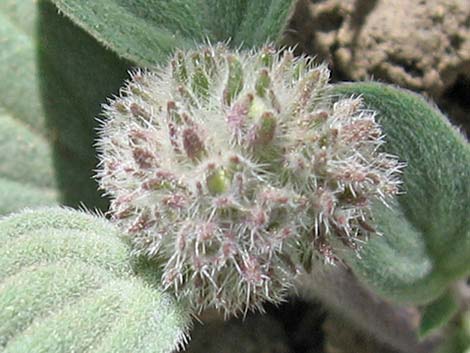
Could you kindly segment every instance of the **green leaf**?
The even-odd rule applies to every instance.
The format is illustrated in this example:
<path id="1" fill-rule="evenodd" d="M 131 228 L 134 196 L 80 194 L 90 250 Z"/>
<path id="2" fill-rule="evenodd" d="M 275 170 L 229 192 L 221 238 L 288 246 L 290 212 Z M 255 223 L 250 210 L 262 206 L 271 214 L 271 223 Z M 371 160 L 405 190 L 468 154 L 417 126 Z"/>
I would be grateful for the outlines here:
<path id="1" fill-rule="evenodd" d="M 452 281 L 462 277 L 470 271 L 470 198 L 470 148 L 468 142 L 454 129 L 440 112 L 421 97 L 410 92 L 382 84 L 369 82 L 342 84 L 333 87 L 332 92 L 337 95 L 361 95 L 367 107 L 377 111 L 377 120 L 383 127 L 386 142 L 383 149 L 408 163 L 403 175 L 404 192 L 390 208 L 377 206 L 374 211 L 379 228 L 383 236 L 370 239 L 360 258 L 349 258 L 349 263 L 362 280 L 384 296 L 404 302 L 426 303 L 438 297 Z"/>
<path id="2" fill-rule="evenodd" d="M 434 331 L 446 325 L 450 320 L 457 312 L 459 308 L 458 304 L 450 291 L 448 291 L 436 300 L 429 304 L 424 307 L 422 314 L 419 332 L 420 337 L 425 337 Z"/>
<path id="3" fill-rule="evenodd" d="M 100 1 L 74 0 L 52 0 L 60 10 L 104 45 L 110 48 L 123 57 L 141 66 L 153 66 L 162 62 L 174 48 L 187 48 L 205 40 L 220 41 L 232 39 L 232 44 L 237 45 L 243 44 L 248 47 L 279 39 L 295 1 L 291 0 L 261 0 L 257 1 L 237 0 L 206 0 L 202 1 L 182 0 L 165 1 L 161 0 L 104 0 Z"/>
<path id="4" fill-rule="evenodd" d="M 115 353 L 122 352 L 169 352 L 182 343 L 189 325 L 189 318 L 181 307 L 170 296 L 136 276 L 130 262 L 128 248 L 119 238 L 119 232 L 106 220 L 75 211 L 56 208 L 47 208 L 13 215 L 0 220 L 0 332 L 0 350 L 5 353 L 20 352 L 74 352 L 78 351 Z"/>
<path id="5" fill-rule="evenodd" d="M 38 186 L 25 184 L 25 183 L 13 181 L 2 177 L 0 180 L 0 214 L 3 215 L 31 206 L 44 206 L 57 204 L 57 193 L 56 191 L 46 187 L 45 188 Z"/>
<path id="6" fill-rule="evenodd" d="M 206 0 L 206 10 L 212 20 L 209 26 L 210 32 L 215 40 L 224 41 L 231 38 L 233 46 L 242 45 L 247 48 L 261 45 L 269 41 L 279 41 L 285 28 L 296 1 L 286 0 L 265 0 L 259 1 L 237 0 Z"/>
<path id="7" fill-rule="evenodd" d="M 457 322 L 451 328 L 450 334 L 448 334 L 445 341 L 440 349 L 439 347 L 438 353 L 470 353 L 470 310 L 466 310 L 461 316 Z"/>
<path id="8" fill-rule="evenodd" d="M 39 1 L 38 6 L 39 11 L 37 40 L 38 52 L 38 64 L 40 72 L 40 91 L 45 111 L 47 127 L 53 137 L 54 160 L 58 185 L 61 191 L 63 203 L 70 206 L 76 206 L 83 203 L 89 208 L 98 207 L 106 209 L 106 201 L 100 197 L 93 175 L 97 164 L 96 152 L 93 146 L 95 142 L 96 131 L 98 124 L 96 120 L 101 111 L 101 106 L 109 96 L 117 92 L 127 75 L 129 64 L 120 60 L 111 52 L 103 48 L 91 37 L 63 16 L 59 15 L 54 5 L 46 1 Z"/>
<path id="9" fill-rule="evenodd" d="M 47 133 L 43 108 L 40 99 L 37 67 L 35 63 L 34 32 L 34 22 L 37 16 L 35 6 L 31 1 L 5 0 L 0 3 L 0 71 L 0 209 L 0 215 L 28 206 L 41 205 L 51 205 L 58 202 L 51 147 L 48 142 L 51 136 Z"/>
<path id="10" fill-rule="evenodd" d="M 428 254 L 422 233 L 416 230 L 408 219 L 398 203 L 392 203 L 390 208 L 376 202 L 373 212 L 376 227 L 382 236 L 372 236 L 362 250 L 359 258 L 354 254 L 347 254 L 347 261 L 361 280 L 383 296 L 401 302 L 425 303 L 435 298 L 445 290 L 447 281 L 439 276 L 434 267 L 433 260 Z"/>

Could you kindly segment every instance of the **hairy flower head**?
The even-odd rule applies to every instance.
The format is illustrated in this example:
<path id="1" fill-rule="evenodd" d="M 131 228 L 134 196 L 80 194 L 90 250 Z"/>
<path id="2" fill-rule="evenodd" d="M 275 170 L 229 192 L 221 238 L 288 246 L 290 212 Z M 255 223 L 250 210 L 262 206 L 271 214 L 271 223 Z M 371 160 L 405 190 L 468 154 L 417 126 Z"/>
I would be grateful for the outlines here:
<path id="1" fill-rule="evenodd" d="M 360 97 L 333 101 L 327 94 L 329 72 L 325 66 L 314 66 L 308 57 L 294 58 L 291 51 L 279 52 L 268 46 L 252 52 L 230 51 L 223 43 L 187 52 L 177 52 L 168 66 L 154 71 L 136 71 L 118 96 L 107 105 L 99 143 L 101 161 L 98 173 L 101 188 L 111 197 L 111 212 L 113 220 L 126 231 L 135 254 L 154 259 L 163 266 L 163 283 L 180 297 L 187 298 L 198 311 L 212 305 L 231 314 L 261 307 L 262 301 L 280 302 L 301 267 L 308 268 L 312 255 L 334 264 L 339 248 L 358 249 L 369 233 L 375 233 L 370 213 L 371 202 L 377 199 L 384 201 L 398 192 L 400 164 L 395 157 L 379 152 L 384 136 L 371 111 L 363 109 Z"/>

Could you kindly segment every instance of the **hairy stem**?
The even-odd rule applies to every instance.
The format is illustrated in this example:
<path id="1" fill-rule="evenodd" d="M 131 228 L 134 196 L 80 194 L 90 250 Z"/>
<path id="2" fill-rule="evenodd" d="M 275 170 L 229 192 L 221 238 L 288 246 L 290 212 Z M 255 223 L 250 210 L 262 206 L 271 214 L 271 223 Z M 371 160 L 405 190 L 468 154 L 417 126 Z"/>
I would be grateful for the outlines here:
<path id="1" fill-rule="evenodd" d="M 297 286 L 300 295 L 307 299 L 312 298 L 319 299 L 334 311 L 339 312 L 342 316 L 351 321 L 360 329 L 374 335 L 379 341 L 389 345 L 403 353 L 430 353 L 435 351 L 442 339 L 441 335 L 433 335 L 423 340 L 418 339 L 417 333 L 420 317 L 417 309 L 413 307 L 397 306 L 381 299 L 371 292 L 367 290 L 358 282 L 353 273 L 343 266 L 339 265 L 334 267 L 315 266 L 311 273 L 301 274 Z"/>
<path id="2" fill-rule="evenodd" d="M 453 292 L 455 297 L 459 304 L 462 309 L 462 312 L 466 310 L 470 310 L 470 277 L 467 279 L 461 280 L 455 283 L 453 287 Z"/>

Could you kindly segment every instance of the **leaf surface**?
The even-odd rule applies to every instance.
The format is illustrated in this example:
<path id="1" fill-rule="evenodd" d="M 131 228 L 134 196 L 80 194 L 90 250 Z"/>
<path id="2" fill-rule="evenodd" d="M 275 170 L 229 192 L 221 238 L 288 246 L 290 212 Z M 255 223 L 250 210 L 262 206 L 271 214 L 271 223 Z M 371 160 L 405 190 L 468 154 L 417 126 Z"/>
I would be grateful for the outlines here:
<path id="1" fill-rule="evenodd" d="M 0 215 L 28 206 L 39 205 L 50 205 L 58 202 L 53 158 L 49 141 L 51 137 L 46 128 L 44 112 L 40 97 L 38 72 L 35 60 L 34 25 L 37 15 L 35 5 L 29 1 L 5 0 L 0 3 L 0 36 L 1 40 L 0 63 Z"/>
<path id="2" fill-rule="evenodd" d="M 112 0 L 92 1 L 52 0 L 61 11 L 105 46 L 110 48 L 120 56 L 141 66 L 155 66 L 167 58 L 174 48 L 188 48 L 206 40 L 217 41 L 231 40 L 232 44 L 237 46 L 242 44 L 248 47 L 262 44 L 269 40 L 274 41 L 279 39 L 286 24 L 295 0 L 261 0 L 257 1 L 237 0 L 178 0 L 174 1 L 156 0 Z"/>
<path id="3" fill-rule="evenodd" d="M 101 106 L 107 98 L 117 93 L 127 75 L 129 64 L 119 59 L 110 51 L 103 48 L 91 37 L 58 12 L 54 5 L 48 1 L 40 1 L 38 5 L 37 62 L 40 75 L 40 91 L 45 113 L 47 129 L 54 138 L 52 142 L 54 164 L 58 186 L 61 192 L 63 203 L 70 206 L 83 204 L 89 208 L 97 207 L 106 210 L 106 202 L 101 196 L 96 182 L 93 177 L 97 163 L 96 152 L 94 148 L 96 132 L 98 125 L 97 119 L 101 111 Z"/>
<path id="4" fill-rule="evenodd" d="M 71 352 L 76 351 L 99 352 L 170 352 L 184 341 L 190 320 L 181 306 L 159 288 L 136 276 L 130 260 L 127 246 L 120 240 L 118 230 L 104 219 L 75 211 L 56 208 L 45 208 L 34 211 L 27 211 L 4 218 L 0 222 L 0 339 L 0 351 L 5 352 Z"/>
<path id="5" fill-rule="evenodd" d="M 419 334 L 421 338 L 426 337 L 430 334 L 436 330 L 445 326 L 459 310 L 459 306 L 450 290 L 448 291 L 440 297 L 434 301 L 425 306 L 422 312 L 421 321 L 419 330 Z"/>

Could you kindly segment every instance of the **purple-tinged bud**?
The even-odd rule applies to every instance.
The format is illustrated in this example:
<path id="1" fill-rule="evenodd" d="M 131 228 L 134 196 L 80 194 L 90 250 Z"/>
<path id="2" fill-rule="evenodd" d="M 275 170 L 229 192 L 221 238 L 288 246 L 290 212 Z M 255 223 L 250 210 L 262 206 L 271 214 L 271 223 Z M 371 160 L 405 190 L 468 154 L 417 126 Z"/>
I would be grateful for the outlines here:
<path id="1" fill-rule="evenodd" d="M 149 120 L 150 118 L 150 113 L 148 112 L 141 106 L 136 103 L 132 103 L 130 106 L 130 111 L 134 117 L 139 118 L 139 117 L 145 119 L 145 120 Z"/>
<path id="2" fill-rule="evenodd" d="M 184 149 L 188 157 L 193 161 L 200 160 L 205 153 L 205 149 L 204 144 L 200 136 L 197 131 L 193 128 L 185 128 L 182 133 L 183 145 Z"/>
<path id="3" fill-rule="evenodd" d="M 139 168 L 144 169 L 148 169 L 156 165 L 156 159 L 153 153 L 152 153 L 144 148 L 137 147 L 133 149 L 132 154 L 135 161 Z"/>

